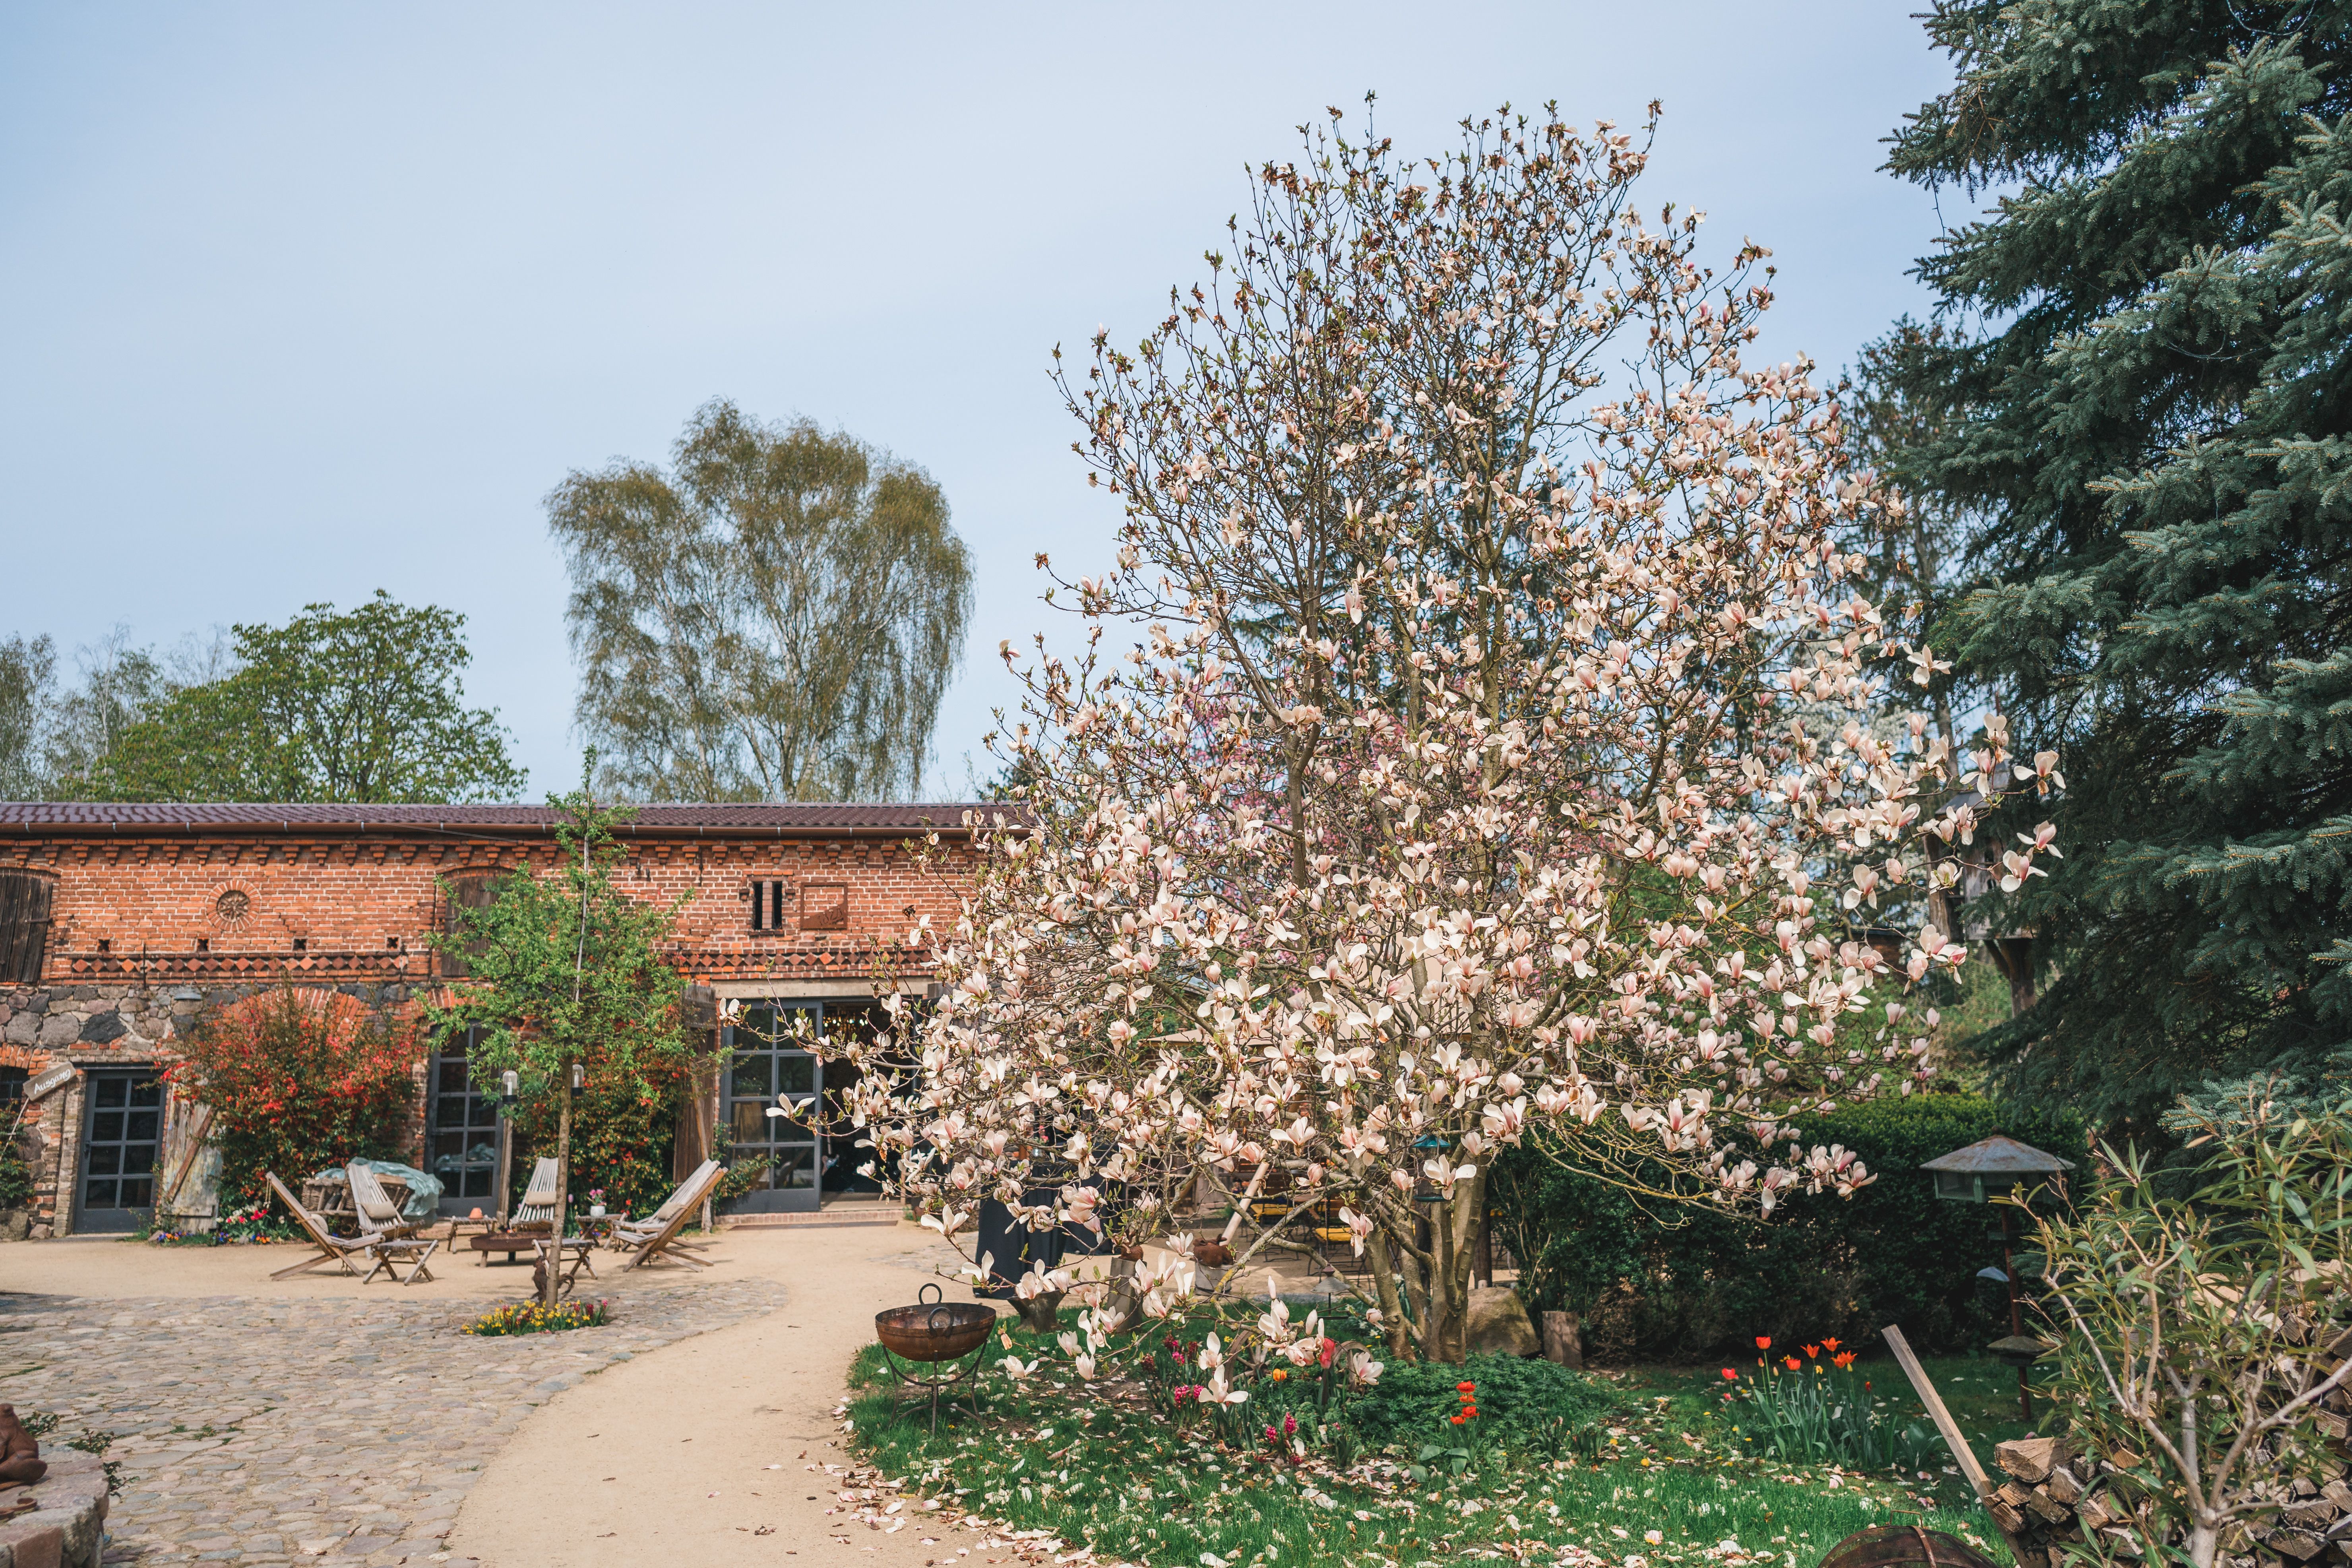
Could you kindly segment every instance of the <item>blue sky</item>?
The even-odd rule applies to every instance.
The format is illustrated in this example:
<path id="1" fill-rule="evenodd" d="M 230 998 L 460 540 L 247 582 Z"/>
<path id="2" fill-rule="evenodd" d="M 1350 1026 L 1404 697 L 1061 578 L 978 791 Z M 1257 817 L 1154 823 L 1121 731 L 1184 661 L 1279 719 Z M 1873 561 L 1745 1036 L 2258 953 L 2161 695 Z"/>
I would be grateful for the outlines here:
<path id="1" fill-rule="evenodd" d="M 538 794 L 576 776 L 562 563 L 547 539 L 541 500 L 569 468 L 663 457 L 692 408 L 719 395 L 766 418 L 803 415 L 890 447 L 937 476 L 981 564 L 971 650 L 936 736 L 939 791 L 955 794 L 1008 687 L 991 650 L 1051 623 L 1030 558 L 1043 549 L 1073 572 L 1099 566 L 1109 521 L 1067 447 L 1073 432 L 1045 378 L 1051 348 L 1105 325 L 1132 342 L 1245 198 L 1244 165 L 1290 153 L 1298 122 L 1377 89 L 1381 129 L 1404 149 L 1444 150 L 1462 115 L 1556 98 L 1573 119 L 1633 121 L 1654 96 L 1668 111 L 1644 201 L 1703 208 L 1720 255 L 1748 234 L 1775 249 L 1781 297 L 1765 348 L 1835 365 L 1924 296 L 1906 270 L 1940 226 L 1928 195 L 1877 172 L 1888 131 L 1949 77 L 1902 4 L 1579 4 L 1538 5 L 604 6 L 7 5 L 0 8 L 0 540 L 11 584 L 0 632 L 50 633 L 68 650 L 121 622 L 149 643 L 385 590 L 469 616 L 471 698 L 500 710 Z"/>

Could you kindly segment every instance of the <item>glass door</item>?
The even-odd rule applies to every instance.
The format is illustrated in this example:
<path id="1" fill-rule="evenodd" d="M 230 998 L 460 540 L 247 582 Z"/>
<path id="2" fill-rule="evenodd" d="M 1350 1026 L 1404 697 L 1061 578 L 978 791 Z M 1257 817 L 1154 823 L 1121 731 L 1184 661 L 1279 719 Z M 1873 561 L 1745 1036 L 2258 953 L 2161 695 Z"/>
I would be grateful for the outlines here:
<path id="1" fill-rule="evenodd" d="M 152 1070 L 90 1070 L 87 1077 L 87 1114 L 83 1134 L 81 1190 L 74 1222 L 76 1229 L 86 1232 L 129 1232 L 149 1218 L 154 1201 L 154 1180 L 162 1131 L 163 1087 Z"/>
<path id="2" fill-rule="evenodd" d="M 442 1214 L 463 1215 L 477 1208 L 495 1214 L 499 1118 L 495 1098 L 481 1092 L 469 1079 L 468 1051 L 476 1031 L 469 1029 L 446 1038 L 445 1049 L 431 1058 L 432 1121 L 428 1149 L 428 1169 L 444 1184 L 438 1207 Z"/>
<path id="3" fill-rule="evenodd" d="M 824 1027 L 823 1004 L 764 1002 L 745 1005 L 724 1034 L 729 1064 L 722 1087 L 730 1171 L 760 1170 L 757 1185 L 730 1203 L 730 1213 L 761 1213 L 815 1210 L 820 1203 L 819 1133 L 821 1088 L 817 1059 L 803 1044 L 802 1029 L 813 1035 Z"/>

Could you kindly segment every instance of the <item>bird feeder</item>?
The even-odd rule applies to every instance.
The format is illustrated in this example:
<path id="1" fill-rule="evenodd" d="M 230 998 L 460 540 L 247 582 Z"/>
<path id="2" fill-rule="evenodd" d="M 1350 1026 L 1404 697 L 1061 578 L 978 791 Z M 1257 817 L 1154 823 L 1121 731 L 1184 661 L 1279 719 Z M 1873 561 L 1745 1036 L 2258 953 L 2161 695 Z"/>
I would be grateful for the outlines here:
<path id="1" fill-rule="evenodd" d="M 1933 1173 L 1938 1199 L 1985 1204 L 2073 1168 L 2071 1163 L 2006 1136 L 1997 1135 L 1924 1163 L 1921 1168 Z M 2015 1282 L 2017 1269 L 2011 1257 L 2009 1211 L 2005 1205 L 2000 1210 L 2001 1268 L 1979 1270 L 1979 1277 L 1992 1277 L 2005 1287 L 2011 1335 L 1990 1347 L 1997 1358 L 2018 1370 L 2021 1413 L 2029 1425 L 2032 1418 L 2028 1380 L 2028 1368 L 2048 1347 L 2023 1334 Z"/>
<path id="2" fill-rule="evenodd" d="M 2023 1371 L 2050 1352 L 2053 1347 L 2047 1342 L 2029 1335 L 2013 1335 L 1992 1342 L 1987 1348 L 1991 1354 L 2006 1365 Z"/>
<path id="3" fill-rule="evenodd" d="M 2071 1163 L 2006 1136 L 1997 1135 L 1925 1163 L 1920 1168 L 1934 1173 L 1937 1197 L 1949 1201 L 1986 1203 L 2036 1177 L 2053 1175 L 2073 1168 Z"/>

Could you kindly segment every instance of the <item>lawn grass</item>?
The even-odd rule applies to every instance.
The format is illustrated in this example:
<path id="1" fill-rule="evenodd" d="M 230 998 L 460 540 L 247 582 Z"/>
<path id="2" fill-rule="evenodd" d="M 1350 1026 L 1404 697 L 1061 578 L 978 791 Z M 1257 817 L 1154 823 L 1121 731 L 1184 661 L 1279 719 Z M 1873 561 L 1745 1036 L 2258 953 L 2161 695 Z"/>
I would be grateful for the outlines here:
<path id="1" fill-rule="evenodd" d="M 1867 1476 L 1821 1467 L 1766 1463 L 1737 1455 L 1737 1435 L 1722 1417 L 1719 1368 L 1641 1369 L 1606 1378 L 1623 1396 L 1599 1463 L 1524 1447 L 1496 1452 L 1458 1478 L 1438 1463 L 1413 1476 L 1413 1455 L 1394 1445 L 1339 1473 L 1318 1456 L 1297 1465 L 1220 1447 L 1200 1428 L 1181 1434 L 1156 1410 L 1098 1389 L 1035 1384 L 1024 1390 L 996 1371 L 982 1374 L 982 1416 L 943 1412 L 937 1436 L 928 1434 L 925 1414 L 898 1414 L 879 1346 L 866 1346 L 853 1367 L 852 1438 L 866 1458 L 914 1491 L 950 1500 L 1005 1531 L 1038 1530 L 1092 1547 L 1100 1559 L 1191 1568 L 1317 1563 L 1408 1565 L 1454 1555 L 1585 1559 L 1570 1548 L 1619 1566 L 1733 1562 L 1809 1568 L 1837 1541 L 1873 1523 L 1922 1524 L 1968 1540 L 1997 1562 L 2005 1556 L 1955 1476 Z M 1981 1451 L 2016 1426 L 2013 1376 L 1991 1362 L 1940 1361 L 1929 1368 Z M 1995 1421 L 2006 1390 L 2007 1426 Z"/>

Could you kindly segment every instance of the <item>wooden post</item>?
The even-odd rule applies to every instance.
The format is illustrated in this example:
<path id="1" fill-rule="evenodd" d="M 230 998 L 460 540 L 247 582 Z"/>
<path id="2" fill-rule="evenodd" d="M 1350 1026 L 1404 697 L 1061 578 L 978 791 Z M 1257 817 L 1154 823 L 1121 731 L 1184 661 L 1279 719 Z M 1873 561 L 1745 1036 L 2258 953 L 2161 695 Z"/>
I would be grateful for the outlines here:
<path id="1" fill-rule="evenodd" d="M 1905 1338 L 1898 1326 L 1889 1325 L 1881 1331 L 1966 1478 L 1984 1505 L 1997 1532 L 2009 1546 L 2015 1561 L 2023 1563 L 2027 1558 L 2022 1542 L 2000 1526 L 1991 1509 L 1993 1487 Z"/>
<path id="2" fill-rule="evenodd" d="M 502 1234 L 508 1229 L 510 1198 L 510 1176 L 512 1126 L 510 1109 L 501 1096 L 496 1140 L 496 1229 Z M 486 1263 L 488 1256 L 486 1252 L 483 1257 Z"/>
<path id="3" fill-rule="evenodd" d="M 1580 1340 L 1580 1325 L 1578 1314 L 1559 1310 L 1548 1310 L 1542 1313 L 1541 1331 L 1545 1357 L 1553 1363 L 1574 1369 L 1581 1369 L 1584 1363 Z"/>

